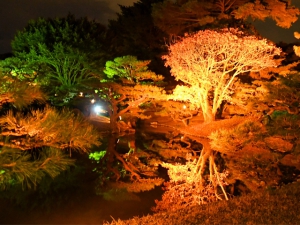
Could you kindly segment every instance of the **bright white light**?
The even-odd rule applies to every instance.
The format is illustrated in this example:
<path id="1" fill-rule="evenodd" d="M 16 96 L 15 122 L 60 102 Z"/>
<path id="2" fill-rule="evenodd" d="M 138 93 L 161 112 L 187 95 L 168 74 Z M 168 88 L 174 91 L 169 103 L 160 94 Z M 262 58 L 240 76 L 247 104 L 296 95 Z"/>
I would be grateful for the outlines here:
<path id="1" fill-rule="evenodd" d="M 91 102 L 93 105 L 95 103 L 95 99 L 92 99 Z"/>
<path id="2" fill-rule="evenodd" d="M 94 111 L 97 113 L 99 113 L 103 112 L 103 110 L 101 106 L 97 105 L 94 107 Z"/>
<path id="3" fill-rule="evenodd" d="M 186 109 L 186 105 L 183 105 L 183 109 Z"/>
<path id="4" fill-rule="evenodd" d="M 80 92 L 79 95 L 81 98 L 83 96 L 83 92 Z"/>

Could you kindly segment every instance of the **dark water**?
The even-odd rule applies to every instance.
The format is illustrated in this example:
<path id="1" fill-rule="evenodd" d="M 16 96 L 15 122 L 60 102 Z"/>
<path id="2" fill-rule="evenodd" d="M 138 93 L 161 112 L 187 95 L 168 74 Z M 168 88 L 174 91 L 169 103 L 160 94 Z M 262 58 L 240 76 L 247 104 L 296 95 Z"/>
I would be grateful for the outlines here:
<path id="1" fill-rule="evenodd" d="M 162 194 L 162 190 L 160 186 L 153 190 L 136 194 L 134 199 L 128 200 L 115 199 L 114 201 L 109 201 L 95 194 L 95 184 L 97 175 L 92 172 L 94 166 L 89 159 L 87 155 L 74 155 L 77 159 L 77 167 L 68 172 L 59 176 L 55 182 L 47 180 L 35 191 L 22 191 L 22 189 L 18 189 L 0 193 L 0 224 L 101 224 L 105 221 L 110 221 L 113 219 L 128 219 L 137 216 L 142 216 L 152 213 L 150 209 L 155 205 L 155 199 L 160 199 Z M 118 152 L 124 152 L 128 151 L 128 142 L 135 138 L 137 145 L 143 145 L 142 140 L 150 143 L 152 136 L 141 132 L 133 135 L 119 137 L 114 140 Z M 111 142 L 104 140 L 102 148 Z"/>
<path id="2" fill-rule="evenodd" d="M 160 197 L 161 190 L 158 187 L 157 189 L 147 192 L 139 194 L 140 200 L 124 201 L 116 202 L 103 200 L 102 197 L 86 193 L 81 193 L 79 198 L 77 195 L 54 208 L 49 210 L 36 208 L 32 210 L 27 209 L 23 209 L 12 204 L 7 201 L 2 201 L 0 208 L 1 213 L 0 223 L 3 224 L 101 224 L 105 221 L 110 221 L 114 218 L 128 219 L 137 216 L 147 215 L 147 214 L 151 213 L 150 209 L 154 204 L 154 199 Z"/>

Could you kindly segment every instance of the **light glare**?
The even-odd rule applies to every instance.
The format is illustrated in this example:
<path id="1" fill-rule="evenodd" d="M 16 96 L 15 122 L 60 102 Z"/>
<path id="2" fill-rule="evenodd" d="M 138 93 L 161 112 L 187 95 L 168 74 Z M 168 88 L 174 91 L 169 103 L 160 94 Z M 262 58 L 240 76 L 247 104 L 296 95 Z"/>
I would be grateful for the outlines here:
<path id="1" fill-rule="evenodd" d="M 103 112 L 103 110 L 101 106 L 97 105 L 94 107 L 94 111 L 97 113 Z"/>

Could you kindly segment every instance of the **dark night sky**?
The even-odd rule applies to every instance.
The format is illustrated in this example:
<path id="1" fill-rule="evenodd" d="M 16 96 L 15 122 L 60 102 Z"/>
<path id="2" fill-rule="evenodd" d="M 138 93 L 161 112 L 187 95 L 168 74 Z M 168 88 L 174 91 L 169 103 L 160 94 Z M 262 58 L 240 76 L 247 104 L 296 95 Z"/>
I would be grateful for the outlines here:
<path id="1" fill-rule="evenodd" d="M 88 17 L 97 21 L 103 24 L 107 24 L 108 19 L 112 19 L 116 18 L 116 14 L 119 10 L 118 4 L 125 5 L 131 5 L 138 0 L 0 0 L 0 54 L 11 52 L 10 43 L 14 36 L 17 30 L 22 30 L 26 25 L 29 20 L 39 18 L 37 17 L 53 18 L 66 16 L 69 12 L 73 14 L 77 17 Z"/>
<path id="2" fill-rule="evenodd" d="M 35 19 L 39 17 L 61 17 L 67 15 L 68 11 L 78 17 L 82 17 L 86 16 L 103 24 L 107 24 L 108 19 L 112 19 L 116 18 L 116 13 L 119 9 L 118 4 L 125 5 L 131 5 L 139 0 L 0 0 L 0 54 L 10 52 L 10 42 L 13 38 L 17 30 L 22 30 L 30 19 Z M 289 30 L 276 27 L 275 22 L 267 20 L 267 22 L 257 22 L 257 27 L 261 34 L 267 38 L 275 42 L 284 41 L 282 42 L 291 43 L 297 41 L 293 35 L 293 31 L 300 31 L 300 20 L 292 26 Z M 295 5 L 300 8 L 300 0 L 293 0 Z"/>

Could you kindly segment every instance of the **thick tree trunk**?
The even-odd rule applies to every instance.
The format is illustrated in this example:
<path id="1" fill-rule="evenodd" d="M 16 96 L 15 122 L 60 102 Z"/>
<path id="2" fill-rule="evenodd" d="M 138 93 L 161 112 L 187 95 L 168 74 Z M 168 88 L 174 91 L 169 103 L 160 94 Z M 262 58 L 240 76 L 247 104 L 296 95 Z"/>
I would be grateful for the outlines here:
<path id="1" fill-rule="evenodd" d="M 210 123 L 209 122 L 215 121 L 216 114 L 212 111 L 212 107 L 207 103 L 205 109 L 203 106 L 202 110 L 205 124 L 206 123 Z"/>

